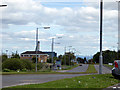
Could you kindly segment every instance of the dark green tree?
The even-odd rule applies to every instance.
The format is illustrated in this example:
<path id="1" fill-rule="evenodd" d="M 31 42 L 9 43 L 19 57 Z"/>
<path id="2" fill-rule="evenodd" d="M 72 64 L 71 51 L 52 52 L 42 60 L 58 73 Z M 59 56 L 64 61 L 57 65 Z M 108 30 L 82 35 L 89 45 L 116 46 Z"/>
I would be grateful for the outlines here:
<path id="1" fill-rule="evenodd" d="M 105 64 L 114 62 L 115 59 L 117 59 L 117 52 L 108 50 L 104 51 L 103 52 L 103 63 Z M 100 53 L 98 51 L 93 57 L 93 62 L 99 63 L 99 57 Z"/>

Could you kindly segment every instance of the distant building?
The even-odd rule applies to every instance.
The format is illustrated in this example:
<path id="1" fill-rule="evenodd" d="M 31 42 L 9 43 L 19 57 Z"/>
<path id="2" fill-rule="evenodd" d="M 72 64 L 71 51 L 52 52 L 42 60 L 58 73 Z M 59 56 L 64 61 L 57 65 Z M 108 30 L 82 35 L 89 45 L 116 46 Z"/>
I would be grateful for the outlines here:
<path id="1" fill-rule="evenodd" d="M 33 57 L 36 57 L 36 51 L 28 51 L 21 53 L 21 54 L 20 58 L 23 59 L 27 59 L 32 60 Z M 37 51 L 38 62 L 44 63 L 48 61 L 47 60 L 49 56 L 48 54 L 41 51 Z"/>
<path id="2" fill-rule="evenodd" d="M 53 57 L 57 57 L 57 53 L 53 52 L 54 53 L 50 52 L 43 52 L 49 55 L 49 58 L 52 58 L 52 53 L 53 55 Z"/>

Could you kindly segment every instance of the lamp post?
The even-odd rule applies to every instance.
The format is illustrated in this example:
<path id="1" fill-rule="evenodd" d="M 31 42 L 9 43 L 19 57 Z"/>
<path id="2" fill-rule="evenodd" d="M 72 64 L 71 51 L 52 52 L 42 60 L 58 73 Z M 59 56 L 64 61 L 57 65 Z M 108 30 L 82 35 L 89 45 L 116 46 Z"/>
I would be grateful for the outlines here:
<path id="1" fill-rule="evenodd" d="M 56 38 L 52 38 L 52 64 L 54 65 L 53 59 L 53 55 L 54 47 L 54 40 Z M 59 39 L 63 37 L 57 37 Z M 56 44 L 61 44 L 59 43 L 55 43 Z"/>
<path id="2" fill-rule="evenodd" d="M 102 21 L 103 17 L 102 19 L 103 13 L 103 0 L 101 0 L 100 3 L 100 50 L 99 63 L 99 74 L 102 74 L 102 70 L 103 62 L 102 49 Z"/>
<path id="3" fill-rule="evenodd" d="M 36 73 L 37 71 L 37 58 L 38 46 L 38 30 L 39 28 L 37 28 L 36 31 L 36 51 L 35 49 L 36 53 Z M 49 29 L 51 28 L 49 27 L 40 27 L 40 28 Z"/>
<path id="4" fill-rule="evenodd" d="M 68 46 L 69 48 L 69 67 L 70 65 L 70 47 L 71 47 L 73 46 Z"/>
<path id="5" fill-rule="evenodd" d="M 8 5 L 0 5 L 0 7 L 6 7 Z"/>

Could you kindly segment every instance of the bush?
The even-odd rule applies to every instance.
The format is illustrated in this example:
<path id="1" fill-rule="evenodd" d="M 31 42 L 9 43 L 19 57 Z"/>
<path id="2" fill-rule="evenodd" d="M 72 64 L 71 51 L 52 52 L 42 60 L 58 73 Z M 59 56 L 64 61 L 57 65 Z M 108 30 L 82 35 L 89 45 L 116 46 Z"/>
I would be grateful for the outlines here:
<path id="1" fill-rule="evenodd" d="M 21 70 L 24 72 L 26 72 L 28 70 L 25 68 Z"/>
<path id="2" fill-rule="evenodd" d="M 3 62 L 2 67 L 2 69 L 5 69 L 16 70 L 20 69 L 21 71 L 24 67 L 24 66 L 21 60 L 19 59 L 14 58 L 10 59 L 7 59 L 7 60 Z"/>
<path id="3" fill-rule="evenodd" d="M 10 69 L 3 69 L 3 72 L 10 72 Z"/>
<path id="4" fill-rule="evenodd" d="M 32 68 L 32 62 L 31 61 L 27 59 L 26 60 L 22 59 L 24 60 L 21 60 L 23 64 L 25 70 L 26 67 L 27 70 L 31 70 Z"/>

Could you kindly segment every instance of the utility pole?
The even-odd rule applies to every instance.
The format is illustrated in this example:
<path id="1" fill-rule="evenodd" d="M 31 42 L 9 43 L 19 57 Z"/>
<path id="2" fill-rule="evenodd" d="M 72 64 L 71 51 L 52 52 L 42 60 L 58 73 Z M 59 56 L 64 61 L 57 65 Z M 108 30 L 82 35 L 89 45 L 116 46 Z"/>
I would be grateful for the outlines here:
<path id="1" fill-rule="evenodd" d="M 38 43 L 38 29 L 37 27 L 36 34 L 36 73 L 37 71 L 37 55 L 38 57 L 37 53 Z"/>
<path id="2" fill-rule="evenodd" d="M 65 47 L 65 66 L 66 64 L 66 45 Z"/>
<path id="3" fill-rule="evenodd" d="M 103 16 L 103 0 L 101 0 L 100 3 L 100 50 L 99 63 L 99 74 L 102 74 L 102 70 L 103 62 L 102 49 L 102 26 L 103 22 L 102 24 Z"/>
<path id="4" fill-rule="evenodd" d="M 54 38 L 52 38 L 52 64 L 54 65 L 53 59 L 53 55 L 54 43 Z"/>
<path id="5" fill-rule="evenodd" d="M 117 57 L 118 61 L 120 58 L 119 51 L 120 53 L 120 24 L 119 26 L 120 22 L 120 18 L 119 14 L 120 16 L 119 12 L 120 14 L 120 9 L 119 5 L 120 1 L 116 1 L 118 2 L 118 48 Z"/>

